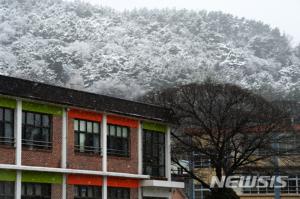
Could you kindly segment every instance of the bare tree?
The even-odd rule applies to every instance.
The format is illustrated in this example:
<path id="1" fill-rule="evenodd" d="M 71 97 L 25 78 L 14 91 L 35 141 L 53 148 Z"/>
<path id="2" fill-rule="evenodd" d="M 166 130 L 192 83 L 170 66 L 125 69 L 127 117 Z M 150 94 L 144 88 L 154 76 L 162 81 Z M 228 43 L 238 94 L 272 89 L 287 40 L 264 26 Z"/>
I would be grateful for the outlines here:
<path id="1" fill-rule="evenodd" d="M 209 189 L 213 192 L 223 192 L 226 188 L 211 188 L 208 182 L 204 180 L 195 170 L 187 168 L 181 161 L 183 157 L 191 159 L 191 154 L 196 153 L 209 158 L 214 169 L 215 174 L 220 181 L 223 176 L 227 177 L 235 174 L 244 167 L 254 166 L 262 161 L 271 160 L 274 155 L 278 155 L 279 151 L 272 146 L 275 136 L 274 132 L 283 132 L 290 131 L 289 124 L 289 114 L 283 111 L 281 107 L 270 102 L 259 96 L 237 86 L 229 84 L 219 84 L 208 81 L 201 84 L 192 84 L 170 88 L 161 91 L 148 93 L 143 99 L 144 101 L 158 104 L 171 108 L 174 112 L 174 116 L 179 125 L 172 130 L 173 141 L 172 152 L 172 161 L 191 176 L 190 177 L 198 181 L 204 187 Z M 266 151 L 268 152 L 258 154 L 258 151 Z"/>

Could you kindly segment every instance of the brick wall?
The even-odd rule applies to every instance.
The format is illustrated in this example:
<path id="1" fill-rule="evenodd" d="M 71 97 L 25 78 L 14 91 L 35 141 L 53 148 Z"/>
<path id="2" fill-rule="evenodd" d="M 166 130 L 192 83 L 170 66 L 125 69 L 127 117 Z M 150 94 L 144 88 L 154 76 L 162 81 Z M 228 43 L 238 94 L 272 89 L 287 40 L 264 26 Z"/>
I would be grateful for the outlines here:
<path id="1" fill-rule="evenodd" d="M 74 185 L 67 185 L 67 199 L 74 199 Z"/>
<path id="2" fill-rule="evenodd" d="M 52 184 L 51 187 L 51 199 L 61 199 L 62 197 L 62 185 L 58 184 Z"/>
<path id="3" fill-rule="evenodd" d="M 73 119 L 69 119 L 68 123 L 67 148 L 67 167 L 73 169 L 95 170 L 102 170 L 102 159 L 100 155 L 101 154 L 95 154 L 79 153 L 74 151 L 74 145 L 75 141 L 74 134 Z"/>
<path id="4" fill-rule="evenodd" d="M 2 146 L 1 144 L 0 149 L 0 164 L 14 164 L 15 162 L 15 148 L 12 146 L 4 146 L 6 145 Z"/>
<path id="5" fill-rule="evenodd" d="M 108 171 L 113 172 L 120 172 L 137 174 L 138 172 L 138 152 L 137 154 L 138 148 L 138 130 L 135 128 L 130 128 L 130 157 L 122 157 L 112 156 L 108 156 Z"/>
<path id="6" fill-rule="evenodd" d="M 62 124 L 62 117 L 60 116 L 53 116 L 52 125 L 53 123 L 52 134 L 52 149 L 50 150 L 35 149 L 35 148 L 31 149 L 24 147 L 22 149 L 22 163 L 23 165 L 32 166 L 53 167 L 57 167 L 56 168 L 61 166 L 61 154 Z"/>
<path id="7" fill-rule="evenodd" d="M 130 199 L 138 199 L 138 189 L 137 188 L 135 189 L 131 188 L 133 189 L 130 189 Z"/>

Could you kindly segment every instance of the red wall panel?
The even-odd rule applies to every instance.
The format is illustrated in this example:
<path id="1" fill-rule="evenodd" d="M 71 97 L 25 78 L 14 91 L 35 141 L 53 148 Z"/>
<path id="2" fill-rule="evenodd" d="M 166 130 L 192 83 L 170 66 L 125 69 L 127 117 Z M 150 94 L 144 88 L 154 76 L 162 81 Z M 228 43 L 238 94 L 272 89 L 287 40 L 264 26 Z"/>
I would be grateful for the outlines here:
<path id="1" fill-rule="evenodd" d="M 77 174 L 69 174 L 67 180 L 67 184 L 76 185 L 89 185 L 98 186 L 102 186 L 102 176 L 85 175 Z"/>
<path id="2" fill-rule="evenodd" d="M 112 115 L 108 115 L 107 118 L 107 123 L 110 124 L 118 125 L 123 126 L 127 126 L 131 128 L 138 128 L 138 121 L 133 119 L 122 117 Z"/>
<path id="3" fill-rule="evenodd" d="M 110 187 L 115 187 L 132 188 L 138 188 L 139 186 L 139 180 L 137 179 L 124 178 L 116 177 L 108 177 L 107 180 L 107 185 Z"/>
<path id="4" fill-rule="evenodd" d="M 74 109 L 70 109 L 68 112 L 68 117 L 71 118 L 75 118 L 87 120 L 101 122 L 102 118 L 102 114 L 99 113 L 86 111 L 82 110 Z"/>

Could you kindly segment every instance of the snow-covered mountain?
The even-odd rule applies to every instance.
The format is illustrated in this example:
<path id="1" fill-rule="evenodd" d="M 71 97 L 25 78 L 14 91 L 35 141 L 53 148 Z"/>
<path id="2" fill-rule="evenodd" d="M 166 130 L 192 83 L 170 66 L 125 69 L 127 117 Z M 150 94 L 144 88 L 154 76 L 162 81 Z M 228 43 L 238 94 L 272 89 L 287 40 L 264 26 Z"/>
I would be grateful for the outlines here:
<path id="1" fill-rule="evenodd" d="M 60 0 L 0 0 L 0 74 L 20 77 L 85 90 L 129 98 L 133 98 L 140 95 L 149 90 L 173 85 L 198 81 L 202 81 L 208 77 L 221 81 L 236 83 L 244 87 L 256 90 L 267 95 L 271 91 L 275 91 L 278 96 L 299 96 L 300 80 L 300 45 L 294 48 L 290 45 L 288 37 L 284 35 L 278 30 L 260 22 L 243 19 L 219 12 L 215 12 L 179 10 L 149 10 L 145 9 L 122 12 L 115 11 L 109 8 L 98 8 L 78 2 L 64 2 Z"/>

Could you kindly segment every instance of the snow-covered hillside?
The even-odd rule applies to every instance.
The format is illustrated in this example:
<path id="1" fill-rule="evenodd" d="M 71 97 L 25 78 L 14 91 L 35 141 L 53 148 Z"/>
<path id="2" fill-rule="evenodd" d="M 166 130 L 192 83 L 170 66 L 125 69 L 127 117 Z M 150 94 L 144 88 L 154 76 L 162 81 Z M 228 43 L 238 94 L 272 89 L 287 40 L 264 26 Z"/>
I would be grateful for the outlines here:
<path id="1" fill-rule="evenodd" d="M 219 12 L 176 10 L 136 10 L 124 12 L 118 12 L 108 8 L 97 8 L 78 2 L 63 2 L 59 0 L 0 0 L 0 74 L 14 76 L 70 87 L 129 98 L 134 98 L 152 89 L 197 81 L 202 81 L 208 77 L 221 81 L 232 82 L 267 94 L 271 91 L 275 91 L 279 96 L 291 96 L 299 93 L 300 83 L 300 46 L 292 48 L 287 37 L 281 34 L 279 30 L 262 23 L 239 18 Z"/>

